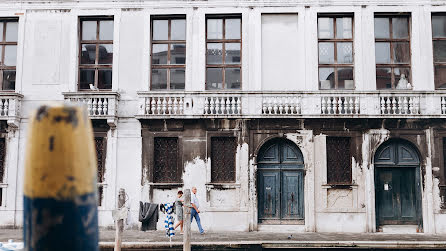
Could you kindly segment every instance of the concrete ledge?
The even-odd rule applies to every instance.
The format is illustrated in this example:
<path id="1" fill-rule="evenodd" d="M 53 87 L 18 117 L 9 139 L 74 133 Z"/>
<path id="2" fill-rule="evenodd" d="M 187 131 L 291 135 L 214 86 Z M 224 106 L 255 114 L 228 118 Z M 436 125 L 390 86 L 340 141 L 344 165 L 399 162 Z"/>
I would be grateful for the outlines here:
<path id="1" fill-rule="evenodd" d="M 446 241 L 264 241 L 236 241 L 234 242 L 192 242 L 191 245 L 195 247 L 225 247 L 240 248 L 248 246 L 260 246 L 263 248 L 387 248 L 412 249 L 421 248 L 446 249 Z M 123 249 L 141 249 L 143 248 L 150 249 L 177 247 L 175 248 L 182 247 L 183 242 L 174 241 L 172 242 L 125 242 L 121 245 Z M 100 242 L 101 249 L 112 249 L 114 246 L 114 242 Z"/>

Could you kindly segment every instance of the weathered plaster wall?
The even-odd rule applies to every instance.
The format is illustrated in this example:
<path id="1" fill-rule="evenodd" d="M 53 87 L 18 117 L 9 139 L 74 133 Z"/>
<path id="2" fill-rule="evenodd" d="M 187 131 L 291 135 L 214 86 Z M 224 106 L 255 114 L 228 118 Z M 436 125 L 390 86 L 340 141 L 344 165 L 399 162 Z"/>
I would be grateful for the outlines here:
<path id="1" fill-rule="evenodd" d="M 114 1 L 28 1 L 0 2 L 0 17 L 19 17 L 19 28 L 16 91 L 24 95 L 21 110 L 21 122 L 18 130 L 8 132 L 7 147 L 7 181 L 5 205 L 0 208 L 0 226 L 22 225 L 22 198 L 24 153 L 29 113 L 41 102 L 63 100 L 62 92 L 77 91 L 78 39 L 78 16 L 114 15 L 113 90 L 120 93 L 117 128 L 107 133 L 106 184 L 104 195 L 104 204 L 100 209 L 100 226 L 113 226 L 110 211 L 115 208 L 118 188 L 125 188 L 129 196 L 128 205 L 131 211 L 131 224 L 137 225 L 139 201 L 151 201 L 157 203 L 173 200 L 178 188 L 162 189 L 156 188 L 147 181 L 149 164 L 145 159 L 143 133 L 147 124 L 157 132 L 173 131 L 181 135 L 184 146 L 182 161 L 184 172 L 182 176 L 183 188 L 197 187 L 202 208 L 203 226 L 208 230 L 257 230 L 256 153 L 268 138 L 283 137 L 295 142 L 305 157 L 305 226 L 294 226 L 299 231 L 335 231 L 376 232 L 373 155 L 380 144 L 392 137 L 401 137 L 410 141 L 419 149 L 422 159 L 424 232 L 446 233 L 444 205 L 438 185 L 444 184 L 444 171 L 439 139 L 445 135 L 435 133 L 445 131 L 444 121 L 432 119 L 377 119 L 373 120 L 347 119 L 340 120 L 318 119 L 311 120 L 295 119 L 239 120 L 191 120 L 180 126 L 174 123 L 170 126 L 154 121 L 137 121 L 134 116 L 139 111 L 137 91 L 149 91 L 150 51 L 150 15 L 187 14 L 187 50 L 186 91 L 204 91 L 205 65 L 205 18 L 207 14 L 228 13 L 241 13 L 243 18 L 242 81 L 244 90 L 276 89 L 285 90 L 318 90 L 317 41 L 317 13 L 354 13 L 355 83 L 356 91 L 376 90 L 374 52 L 373 17 L 375 12 L 406 12 L 411 14 L 412 73 L 414 90 L 433 90 L 431 12 L 446 12 L 446 1 L 435 1 L 435 6 L 428 1 L 397 1 L 377 0 L 351 1 L 339 0 L 327 2 L 322 5 L 317 0 L 297 1 Z M 274 85 L 271 75 L 262 77 L 262 67 L 270 64 L 262 59 L 262 50 L 270 50 L 262 42 L 262 13 L 288 13 L 297 14 L 297 23 L 291 26 L 300 47 L 293 50 L 298 57 L 292 66 L 298 69 L 299 78 L 280 76 L 291 81 Z M 208 132 L 231 131 L 238 139 L 236 184 L 222 191 L 205 185 L 209 183 L 210 161 L 207 151 Z M 349 190 L 326 187 L 326 161 L 325 138 L 334 132 L 360 137 L 357 153 L 352 159 L 354 186 Z M 317 102 L 307 107 L 319 108 Z M 364 104 L 364 112 L 368 107 L 372 104 Z M 281 66 L 273 62 L 275 67 Z"/>

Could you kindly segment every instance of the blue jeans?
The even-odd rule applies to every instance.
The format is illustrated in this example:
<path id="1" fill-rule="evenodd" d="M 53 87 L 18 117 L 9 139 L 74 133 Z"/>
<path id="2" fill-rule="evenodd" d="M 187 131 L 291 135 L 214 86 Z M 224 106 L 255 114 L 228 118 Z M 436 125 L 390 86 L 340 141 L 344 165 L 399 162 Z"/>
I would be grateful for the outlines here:
<path id="1" fill-rule="evenodd" d="M 203 233 L 204 231 L 201 225 L 201 223 L 199 213 L 197 213 L 197 211 L 193 208 L 191 208 L 191 224 L 193 220 L 193 218 L 195 218 L 199 229 L 200 233 Z"/>

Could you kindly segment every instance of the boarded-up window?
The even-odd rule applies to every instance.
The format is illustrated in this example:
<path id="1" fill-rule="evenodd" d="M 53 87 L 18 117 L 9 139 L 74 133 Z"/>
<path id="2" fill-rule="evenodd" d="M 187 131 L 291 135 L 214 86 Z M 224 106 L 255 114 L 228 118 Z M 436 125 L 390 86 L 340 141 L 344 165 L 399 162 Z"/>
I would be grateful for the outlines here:
<path id="1" fill-rule="evenodd" d="M 327 184 L 351 184 L 352 178 L 351 153 L 350 137 L 327 137 L 326 143 L 327 167 Z"/>
<path id="2" fill-rule="evenodd" d="M 178 154 L 179 156 L 178 137 L 154 137 L 154 158 L 153 181 L 155 183 L 181 183 L 181 173 L 178 167 Z"/>
<path id="3" fill-rule="evenodd" d="M 281 91 L 290 90 L 295 90 L 297 86 L 288 84 L 290 83 L 299 83 L 299 73 L 302 67 L 300 67 L 298 58 L 300 58 L 299 49 L 300 45 L 299 41 L 298 24 L 298 15 L 294 13 L 292 14 L 262 14 L 261 50 L 262 76 L 262 88 L 269 90 L 277 90 Z"/>
<path id="4" fill-rule="evenodd" d="M 106 145 L 106 139 L 103 137 L 95 137 L 95 143 L 97 159 L 97 168 L 98 174 L 97 172 L 98 192 L 98 205 L 100 206 L 102 205 L 103 195 L 103 184 L 105 181 L 105 176 L 104 178 L 105 170 L 105 161 L 106 151 L 105 153 Z"/>
<path id="5" fill-rule="evenodd" d="M 236 141 L 234 137 L 211 137 L 211 182 L 219 182 L 223 183 L 230 182 L 235 182 L 235 169 Z"/>
<path id="6" fill-rule="evenodd" d="M 0 138 L 0 184 L 4 183 L 5 177 L 5 163 L 6 149 L 5 138 Z M 4 205 L 3 204 L 3 195 L 4 189 L 0 187 L 0 206 Z"/>

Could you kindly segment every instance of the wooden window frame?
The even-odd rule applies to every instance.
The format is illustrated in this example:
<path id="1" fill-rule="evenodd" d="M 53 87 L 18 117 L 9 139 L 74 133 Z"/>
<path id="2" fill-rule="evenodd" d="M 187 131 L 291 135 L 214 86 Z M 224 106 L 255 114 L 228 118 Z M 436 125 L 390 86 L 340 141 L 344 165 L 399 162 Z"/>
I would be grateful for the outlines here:
<path id="1" fill-rule="evenodd" d="M 186 23 L 187 28 L 187 20 L 185 15 L 172 15 L 170 16 L 152 16 L 150 22 L 151 28 L 150 43 L 150 67 L 151 65 L 150 72 L 150 90 L 157 91 L 163 91 L 167 90 L 178 91 L 184 91 L 184 89 L 171 89 L 170 72 L 171 69 L 185 69 L 185 83 L 186 81 L 186 70 L 187 48 L 185 54 L 185 64 L 171 64 L 171 44 L 184 44 L 187 46 L 186 41 L 187 43 L 187 32 L 184 34 L 186 35 L 185 40 L 171 40 L 171 20 L 179 20 L 184 19 Z M 158 89 L 152 90 L 152 69 L 167 69 L 167 85 L 166 89 Z M 153 20 L 168 20 L 168 40 L 153 40 Z M 168 44 L 167 64 L 154 64 L 152 59 L 153 55 L 153 44 Z"/>
<path id="2" fill-rule="evenodd" d="M 5 91 L 9 91 L 13 92 L 15 91 L 15 87 L 14 85 L 14 89 L 4 89 L 3 82 L 4 75 L 3 77 L 4 70 L 5 71 L 15 71 L 16 73 L 16 66 L 6 66 L 3 64 L 5 56 L 5 46 L 8 45 L 15 45 L 17 51 L 18 42 L 18 33 L 17 36 L 17 41 L 13 42 L 7 42 L 5 41 L 6 37 L 6 24 L 9 22 L 17 22 L 18 25 L 19 19 L 17 18 L 0 18 L 0 23 L 3 27 L 3 32 L 0 36 L 0 48 L 1 52 L 0 65 L 0 90 Z M 17 52 L 16 50 L 16 57 L 17 55 L 18 57 Z"/>
<path id="3" fill-rule="evenodd" d="M 318 46 L 318 85 L 320 90 L 339 90 L 338 72 L 338 68 L 352 68 L 353 76 L 353 81 L 354 85 L 351 90 L 355 90 L 355 74 L 354 69 L 355 71 L 354 63 L 355 65 L 354 57 L 355 53 L 354 42 L 355 35 L 354 37 L 355 30 L 354 32 L 354 13 L 344 13 L 340 14 L 318 14 L 317 20 Z M 344 63 L 337 63 L 337 42 L 352 42 L 352 63 L 348 64 Z M 346 17 L 350 17 L 352 20 L 352 28 L 351 26 L 352 33 L 352 37 L 349 39 L 340 38 L 336 38 L 337 33 L 337 29 L 336 20 L 339 18 L 343 18 Z M 319 58 L 319 43 L 329 42 L 334 44 L 334 63 L 330 64 L 320 63 Z M 334 68 L 335 87 L 328 89 L 321 89 L 320 80 L 320 68 Z M 319 38 L 319 18 L 333 18 L 333 38 Z"/>
<path id="4" fill-rule="evenodd" d="M 79 32 L 78 36 L 79 40 L 78 57 L 78 91 L 88 91 L 91 89 L 80 89 L 80 78 L 82 69 L 89 69 L 95 71 L 94 78 L 94 87 L 101 91 L 109 91 L 112 89 L 99 89 L 98 86 L 99 70 L 110 69 L 113 75 L 113 60 L 111 64 L 99 64 L 99 44 L 109 44 L 113 45 L 114 43 L 113 39 L 111 40 L 99 40 L 100 28 L 100 21 L 113 21 L 113 26 L 115 25 L 113 16 L 90 16 L 86 17 L 78 17 L 79 23 Z M 81 64 L 82 52 L 82 44 L 94 44 L 96 47 L 95 64 Z M 96 21 L 96 40 L 82 40 L 82 32 L 83 28 L 82 21 Z M 113 49 L 113 56 L 115 52 Z M 113 86 L 113 80 L 112 83 Z"/>
<path id="5" fill-rule="evenodd" d="M 435 16 L 442 16 L 446 18 L 446 12 L 439 12 L 435 13 L 432 13 L 431 16 L 432 34 L 432 48 L 434 53 L 434 42 L 439 41 L 446 41 L 446 37 L 434 38 L 433 33 L 433 25 L 432 18 Z M 438 90 L 445 90 L 446 88 L 446 87 L 442 88 L 437 87 L 435 82 L 435 68 L 438 66 L 442 66 L 446 68 L 446 61 L 442 62 L 435 62 L 435 57 L 433 57 L 434 76 L 434 81 L 435 89 Z"/>
<path id="6" fill-rule="evenodd" d="M 206 15 L 205 22 L 205 29 L 206 51 L 206 58 L 205 85 L 205 89 L 208 90 L 218 91 L 222 90 L 229 91 L 235 91 L 242 90 L 242 46 L 243 48 L 242 40 L 242 36 L 243 32 L 242 27 L 243 22 L 241 14 L 226 14 L 228 15 L 221 14 L 216 15 Z M 222 64 L 207 64 L 207 59 L 208 43 L 222 43 Z M 240 64 L 226 64 L 225 57 L 225 51 L 226 53 L 225 44 L 228 43 L 240 43 Z M 222 89 L 208 89 L 207 72 L 207 68 L 222 68 Z M 225 74 L 226 68 L 236 68 L 240 69 L 240 89 L 227 89 L 225 81 Z M 222 39 L 208 39 L 207 27 L 208 27 L 208 19 L 222 19 Z M 236 18 L 240 19 L 240 39 L 226 39 L 226 19 L 234 19 Z"/>
<path id="7" fill-rule="evenodd" d="M 395 76 L 394 71 L 395 68 L 409 68 L 409 78 L 406 80 L 410 83 L 412 83 L 412 71 L 411 62 L 412 58 L 411 51 L 412 48 L 411 43 L 411 14 L 379 14 L 375 13 L 374 18 L 389 18 L 389 38 L 376 38 L 374 34 L 375 47 L 377 42 L 386 42 L 390 43 L 390 59 L 391 63 L 385 64 L 375 64 L 375 73 L 378 68 L 391 68 L 391 88 L 379 89 L 380 90 L 396 90 Z M 393 44 L 397 42 L 409 42 L 409 64 L 398 64 L 392 63 L 394 61 L 394 57 L 392 52 L 393 48 Z M 393 36 L 392 18 L 401 18 L 405 16 L 408 20 L 407 24 L 408 28 L 408 39 L 394 39 Z M 376 52 L 376 47 L 375 50 Z M 376 87 L 378 90 L 377 86 Z"/>

